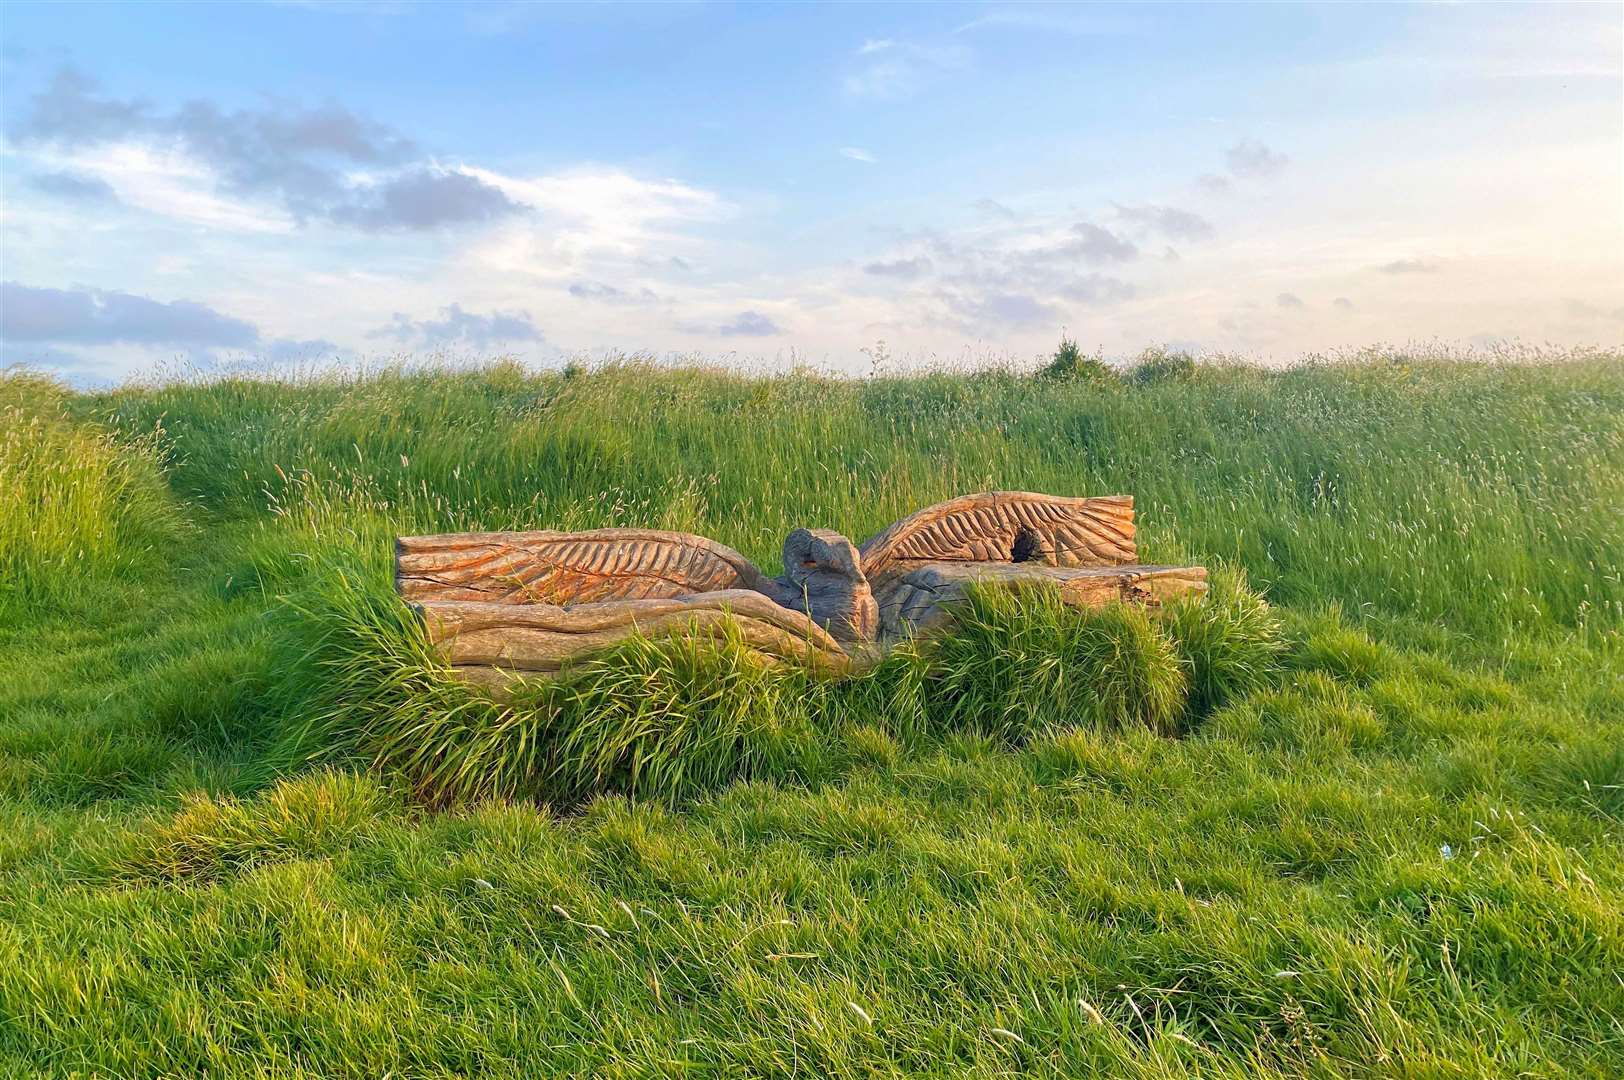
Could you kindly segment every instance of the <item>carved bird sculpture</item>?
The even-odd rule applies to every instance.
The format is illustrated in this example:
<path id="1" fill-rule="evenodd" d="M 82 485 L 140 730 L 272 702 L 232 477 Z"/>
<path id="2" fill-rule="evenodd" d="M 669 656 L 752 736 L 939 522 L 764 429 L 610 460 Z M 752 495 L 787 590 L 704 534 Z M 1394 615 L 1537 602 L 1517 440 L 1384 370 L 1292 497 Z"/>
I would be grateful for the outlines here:
<path id="1" fill-rule="evenodd" d="M 770 655 L 815 651 L 841 664 L 857 654 L 874 655 L 869 643 L 888 641 L 932 623 L 974 578 L 1002 582 L 1042 578 L 1054 582 L 1073 603 L 1092 604 L 1122 598 L 1152 601 L 1205 588 L 1204 569 L 1137 566 L 1131 497 L 1078 498 L 996 491 L 963 496 L 920 510 L 858 545 L 831 529 L 797 529 L 784 541 L 782 575 L 770 579 L 738 551 L 694 534 L 638 529 L 451 534 L 398 539 L 395 582 L 402 597 L 424 609 L 454 663 L 460 655 L 490 664 L 546 669 L 622 635 L 706 612 L 721 613 L 754 634 L 751 645 Z"/>

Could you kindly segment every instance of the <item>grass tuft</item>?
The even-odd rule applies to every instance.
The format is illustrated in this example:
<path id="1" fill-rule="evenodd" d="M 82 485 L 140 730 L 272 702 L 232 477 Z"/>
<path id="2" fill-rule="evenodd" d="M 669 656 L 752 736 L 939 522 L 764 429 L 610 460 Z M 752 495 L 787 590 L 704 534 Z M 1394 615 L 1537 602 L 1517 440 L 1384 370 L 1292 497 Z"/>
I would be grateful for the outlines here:
<path id="1" fill-rule="evenodd" d="M 1054 727 L 1087 726 L 1115 729 L 1138 725 L 1170 735 L 1178 730 L 1189 687 L 1188 678 L 1172 641 L 1146 611 L 1129 605 L 1112 605 L 1093 611 L 1080 611 L 1065 605 L 1054 587 L 1033 586 L 1016 589 L 971 589 L 953 632 L 931 642 L 923 654 L 928 657 L 927 696 L 935 721 L 950 728 L 974 730 L 1016 745 Z"/>
<path id="2" fill-rule="evenodd" d="M 1194 722 L 1227 702 L 1273 684 L 1279 676 L 1287 645 L 1280 617 L 1259 594 L 1248 589 L 1243 572 L 1233 567 L 1217 566 L 1210 569 L 1208 593 L 1204 597 L 1179 599 L 1167 605 L 1161 614 L 1162 623 L 1188 667 L 1187 722 Z"/>
<path id="3" fill-rule="evenodd" d="M 189 795 L 173 818 L 142 836 L 133 850 L 126 853 L 116 871 L 120 877 L 140 881 L 210 880 L 257 866 L 294 859 L 330 856 L 368 835 L 399 803 L 375 778 L 347 772 L 325 770 L 283 780 L 250 801 Z"/>

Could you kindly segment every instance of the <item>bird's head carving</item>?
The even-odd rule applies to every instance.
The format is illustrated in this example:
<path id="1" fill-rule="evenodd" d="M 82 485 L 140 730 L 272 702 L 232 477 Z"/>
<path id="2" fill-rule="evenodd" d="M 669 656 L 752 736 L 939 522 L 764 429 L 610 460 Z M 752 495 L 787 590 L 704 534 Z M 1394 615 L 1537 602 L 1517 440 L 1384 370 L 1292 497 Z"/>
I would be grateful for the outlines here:
<path id="1" fill-rule="evenodd" d="M 786 539 L 783 550 L 784 574 L 772 584 L 772 598 L 786 607 L 806 612 L 839 640 L 869 640 L 878 629 L 878 608 L 863 572 L 857 548 L 848 538 L 831 530 L 802 528 L 794 531 Z"/>

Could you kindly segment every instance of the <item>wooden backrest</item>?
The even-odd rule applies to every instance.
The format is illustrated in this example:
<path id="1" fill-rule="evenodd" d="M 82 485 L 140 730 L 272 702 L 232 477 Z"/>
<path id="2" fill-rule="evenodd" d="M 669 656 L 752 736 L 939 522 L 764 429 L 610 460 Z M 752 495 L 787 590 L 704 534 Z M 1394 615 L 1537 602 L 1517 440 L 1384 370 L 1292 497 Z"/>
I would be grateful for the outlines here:
<path id="1" fill-rule="evenodd" d="M 666 598 L 727 589 L 760 589 L 764 579 L 759 570 L 739 553 L 722 544 L 688 533 L 634 529 L 606 529 L 577 532 L 536 531 L 446 534 L 397 538 L 396 547 L 396 588 L 405 600 L 420 603 L 443 600 L 567 604 L 605 600 Z"/>
<path id="2" fill-rule="evenodd" d="M 1032 562 L 1042 565 L 1073 567 L 1125 565 L 1137 562 L 1132 496 L 1070 498 L 1037 493 L 992 491 L 963 496 L 925 508 L 897 522 L 861 545 L 862 569 L 872 585 L 928 562 Z"/>

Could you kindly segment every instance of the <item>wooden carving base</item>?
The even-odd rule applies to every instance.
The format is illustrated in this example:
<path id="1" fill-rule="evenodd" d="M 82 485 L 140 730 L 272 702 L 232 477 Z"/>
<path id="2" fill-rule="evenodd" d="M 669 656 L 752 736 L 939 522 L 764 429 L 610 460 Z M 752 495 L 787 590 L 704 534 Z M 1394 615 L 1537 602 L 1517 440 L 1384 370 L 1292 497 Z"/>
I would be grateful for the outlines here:
<path id="1" fill-rule="evenodd" d="M 843 674 L 851 659 L 838 642 L 806 614 L 777 605 L 764 595 L 748 590 L 724 590 L 665 599 L 607 601 L 565 606 L 550 604 L 521 605 L 468 601 L 444 601 L 420 605 L 429 639 L 459 669 L 482 666 L 511 669 L 527 673 L 554 673 L 580 657 L 596 653 L 636 633 L 651 637 L 691 633 L 701 636 L 721 636 L 726 626 L 735 627 L 745 646 L 769 658 L 798 661 L 830 674 Z"/>
<path id="2" fill-rule="evenodd" d="M 1095 608 L 1118 600 L 1154 606 L 1180 596 L 1204 594 L 1207 588 L 1205 568 L 1137 565 L 1074 568 L 992 563 L 928 563 L 890 581 L 878 595 L 882 632 L 888 641 L 910 634 L 931 634 L 951 624 L 954 605 L 965 600 L 966 587 L 973 581 L 992 586 L 1018 587 L 1024 584 L 1047 583 L 1057 586 L 1062 602 L 1077 608 Z"/>

